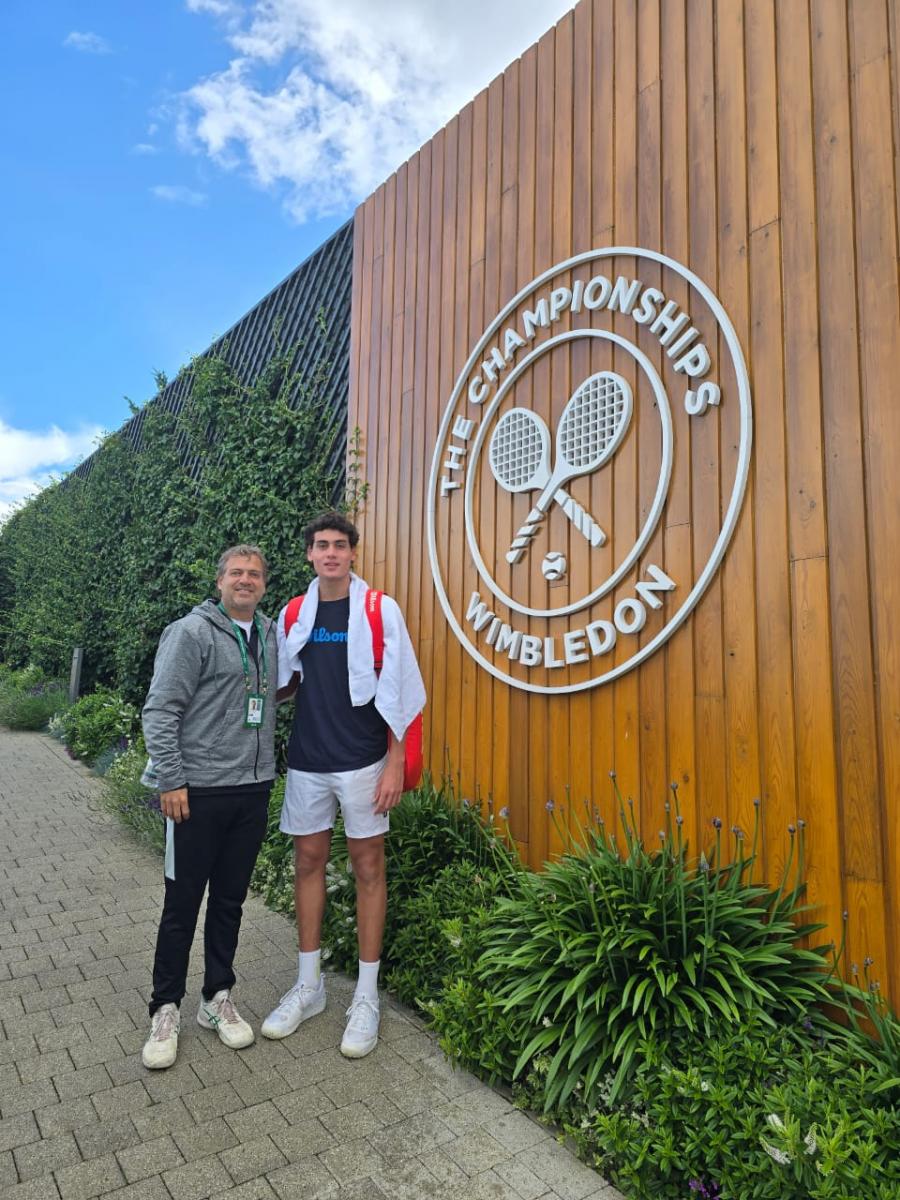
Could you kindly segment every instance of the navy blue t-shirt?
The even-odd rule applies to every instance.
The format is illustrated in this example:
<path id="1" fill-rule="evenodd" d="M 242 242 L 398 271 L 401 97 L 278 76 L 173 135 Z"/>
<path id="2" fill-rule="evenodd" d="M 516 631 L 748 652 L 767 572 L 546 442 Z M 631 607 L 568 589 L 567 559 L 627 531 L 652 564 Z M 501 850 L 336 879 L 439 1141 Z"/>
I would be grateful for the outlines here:
<path id="1" fill-rule="evenodd" d="M 297 691 L 293 726 L 288 748 L 288 766 L 296 770 L 321 773 L 355 770 L 379 761 L 387 752 L 387 725 L 376 709 L 373 701 L 355 708 L 351 703 L 347 662 L 347 633 L 349 617 L 349 597 L 334 601 L 319 601 L 313 630 L 300 655 L 303 671 L 303 680 Z"/>

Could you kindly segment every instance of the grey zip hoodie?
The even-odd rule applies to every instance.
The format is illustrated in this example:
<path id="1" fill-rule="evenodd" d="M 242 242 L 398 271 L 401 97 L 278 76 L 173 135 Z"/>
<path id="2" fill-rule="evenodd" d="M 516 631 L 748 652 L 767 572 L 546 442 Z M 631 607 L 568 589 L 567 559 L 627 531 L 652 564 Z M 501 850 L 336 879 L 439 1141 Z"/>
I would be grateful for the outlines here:
<path id="1" fill-rule="evenodd" d="M 246 691 L 241 655 L 231 621 L 220 612 L 215 601 L 207 600 L 163 630 L 156 655 L 153 676 L 142 713 L 146 745 L 156 771 L 161 792 L 189 785 L 200 787 L 223 787 L 269 781 L 275 778 L 274 741 L 277 676 L 277 646 L 274 622 L 259 612 L 265 632 L 268 674 L 268 689 L 261 728 L 244 727 Z M 258 669 L 248 653 L 252 691 L 261 691 L 261 646 Z"/>

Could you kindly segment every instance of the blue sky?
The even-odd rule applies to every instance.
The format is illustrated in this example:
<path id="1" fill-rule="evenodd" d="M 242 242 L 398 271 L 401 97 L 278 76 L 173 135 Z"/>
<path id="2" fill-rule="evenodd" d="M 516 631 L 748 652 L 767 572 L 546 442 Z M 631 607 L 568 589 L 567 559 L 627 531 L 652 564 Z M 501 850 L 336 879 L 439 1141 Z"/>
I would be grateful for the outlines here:
<path id="1" fill-rule="evenodd" d="M 571 0 L 497 0 L 489 6 L 464 0 L 452 8 L 431 0 L 131 0 L 5 0 L 0 11 L 0 333 L 0 511 L 90 450 L 99 430 L 116 428 L 128 415 L 126 396 L 140 403 L 152 393 L 155 368 L 171 374 L 194 353 L 200 352 L 320 244 L 388 174 L 571 6 Z"/>

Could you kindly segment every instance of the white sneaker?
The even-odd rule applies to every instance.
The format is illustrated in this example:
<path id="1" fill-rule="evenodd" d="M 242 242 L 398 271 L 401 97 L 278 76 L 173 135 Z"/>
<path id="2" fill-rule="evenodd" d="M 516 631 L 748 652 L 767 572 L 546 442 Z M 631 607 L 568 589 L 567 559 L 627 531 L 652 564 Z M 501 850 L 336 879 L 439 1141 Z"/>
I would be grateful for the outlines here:
<path id="1" fill-rule="evenodd" d="M 380 1011 L 377 996 L 374 1000 L 364 995 L 355 996 L 347 1012 L 348 1021 L 340 1047 L 341 1054 L 349 1058 L 362 1058 L 371 1052 L 377 1045 L 380 1016 Z"/>
<path id="2" fill-rule="evenodd" d="M 277 1007 L 270 1013 L 261 1026 L 262 1035 L 271 1039 L 281 1039 L 293 1033 L 303 1021 L 324 1011 L 326 1004 L 326 998 L 324 978 L 320 977 L 317 986 L 313 987 L 305 982 L 299 982 L 282 997 Z"/>
<path id="3" fill-rule="evenodd" d="M 144 1066 L 151 1069 L 169 1068 L 176 1060 L 180 1022 L 180 1014 L 178 1006 L 173 1003 L 167 1003 L 160 1006 L 152 1017 L 150 1034 L 142 1049 L 142 1061 Z"/>
<path id="4" fill-rule="evenodd" d="M 229 1048 L 238 1049 L 248 1046 L 255 1040 L 255 1035 L 250 1025 L 239 1014 L 232 1000 L 228 989 L 223 989 L 216 993 L 212 999 L 208 1000 L 201 999 L 197 1017 L 198 1024 L 205 1029 L 215 1030 L 220 1040 Z"/>

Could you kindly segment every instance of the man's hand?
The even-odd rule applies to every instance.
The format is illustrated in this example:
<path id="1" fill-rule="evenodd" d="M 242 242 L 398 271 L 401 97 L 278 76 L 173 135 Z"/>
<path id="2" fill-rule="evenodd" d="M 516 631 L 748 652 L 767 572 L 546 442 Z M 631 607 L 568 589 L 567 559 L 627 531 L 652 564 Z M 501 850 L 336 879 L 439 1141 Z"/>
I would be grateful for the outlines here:
<path id="1" fill-rule="evenodd" d="M 384 770 L 376 790 L 373 810 L 376 815 L 384 814 L 394 807 L 399 803 L 402 796 L 405 751 L 403 742 L 398 743 L 392 742 L 388 755 Z"/>
<path id="2" fill-rule="evenodd" d="M 188 790 L 185 786 L 176 790 L 160 792 L 160 807 L 164 816 L 172 819 L 177 823 L 188 819 L 190 815 L 188 801 Z"/>

